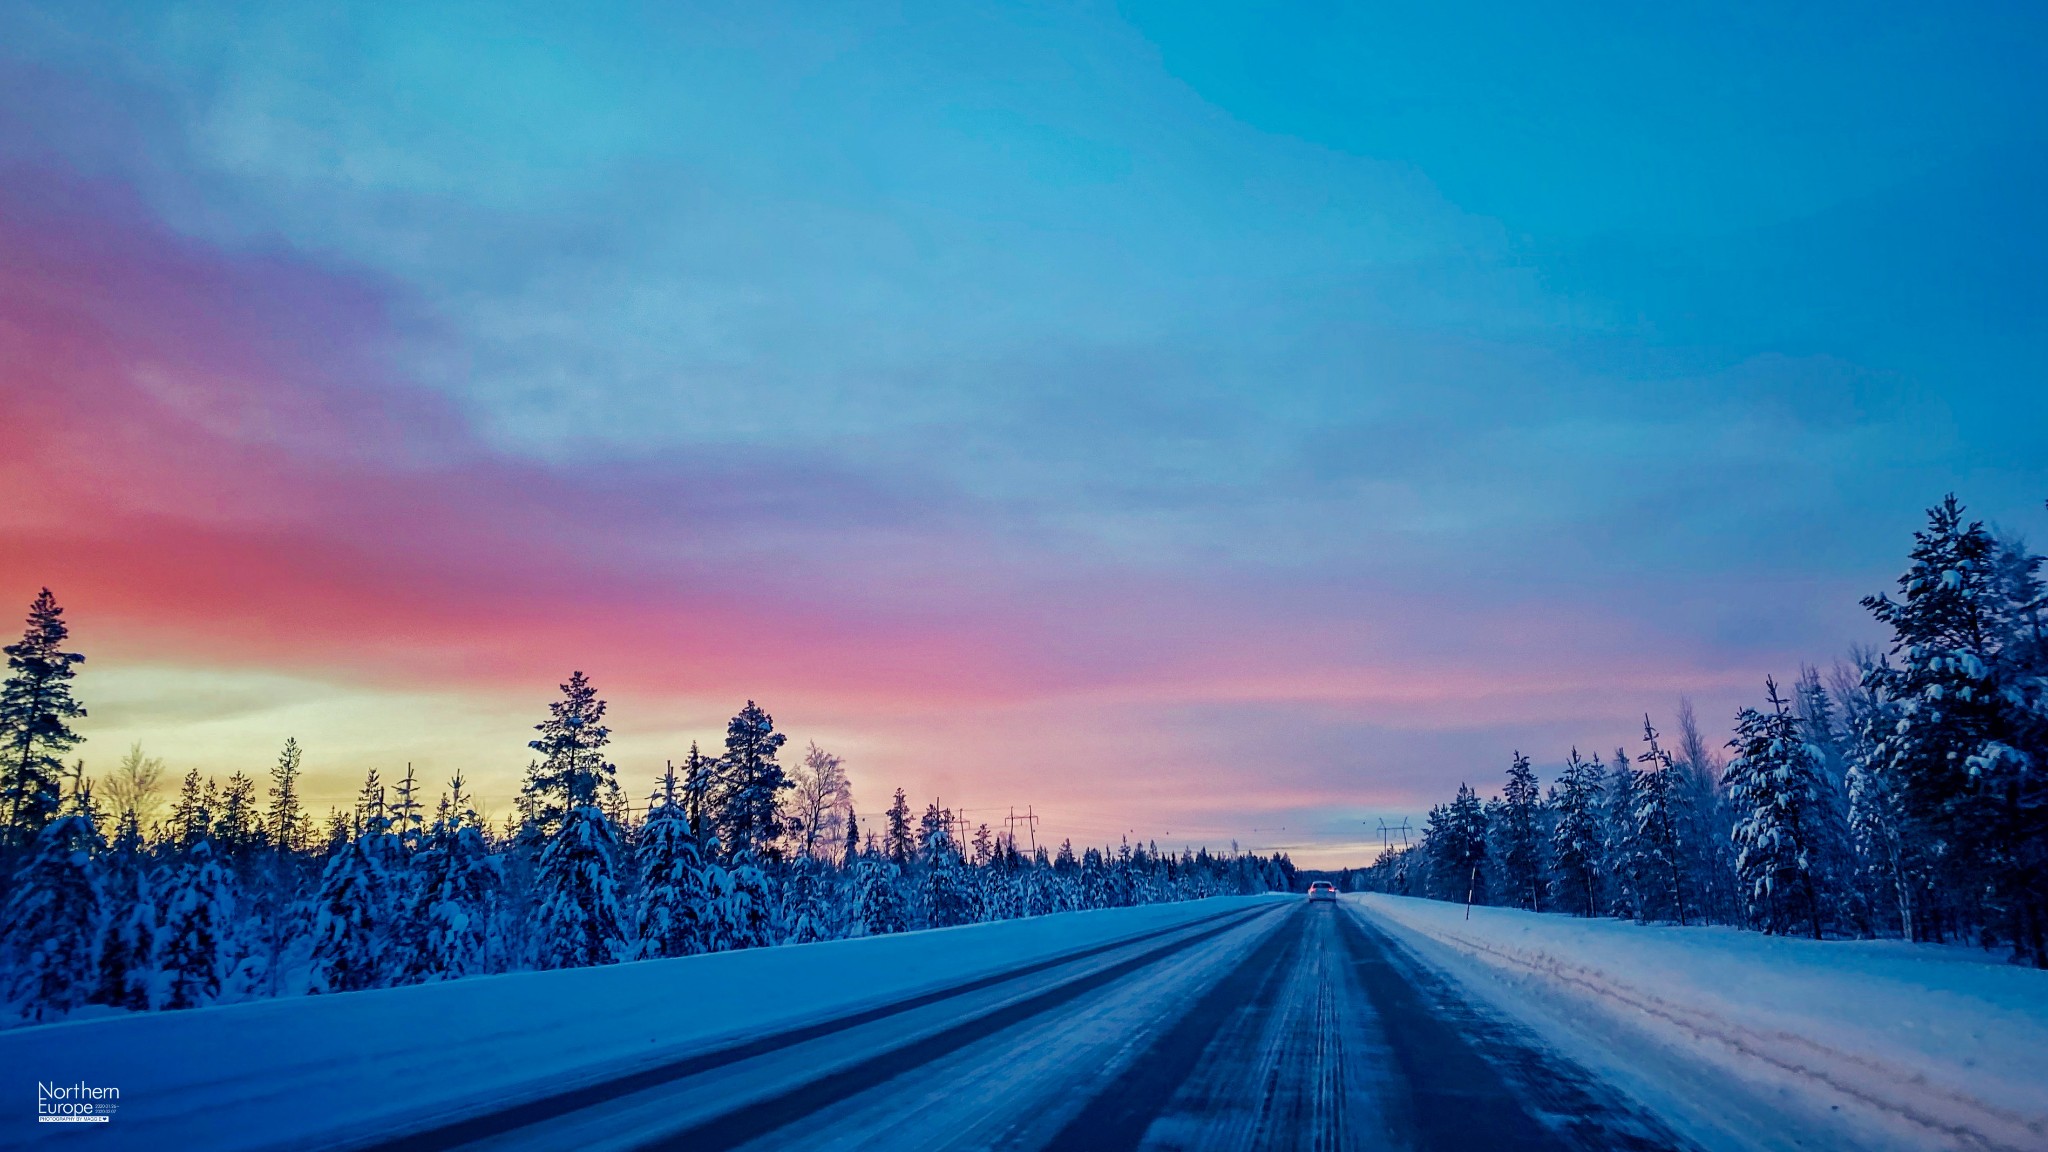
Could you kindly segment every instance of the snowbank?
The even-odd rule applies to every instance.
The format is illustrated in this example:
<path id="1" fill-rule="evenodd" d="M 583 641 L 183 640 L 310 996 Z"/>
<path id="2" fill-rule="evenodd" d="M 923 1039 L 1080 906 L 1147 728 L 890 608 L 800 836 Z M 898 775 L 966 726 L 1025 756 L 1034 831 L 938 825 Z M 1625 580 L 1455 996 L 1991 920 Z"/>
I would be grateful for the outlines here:
<path id="1" fill-rule="evenodd" d="M 890 1001 L 1094 945 L 1197 920 L 1268 898 L 1250 897 L 1081 912 L 940 930 L 558 972 L 509 974 L 431 985 L 59 1023 L 0 1033 L 0 1086 L 16 1101 L 28 1101 L 33 1082 L 117 1087 L 121 1109 L 108 1125 L 37 1125 L 25 1103 L 0 1119 L 0 1146 L 44 1145 L 56 1137 L 81 1146 L 223 1149 L 334 1144 L 344 1132 L 360 1136 L 409 1128 L 408 1120 L 571 1087 L 654 1061 Z"/>
<path id="2" fill-rule="evenodd" d="M 1374 894 L 1350 897 L 1374 923 L 1583 1062 L 1616 1080 L 1710 1148 L 1875 1148 L 2048 1149 L 2048 972 L 2014 968 L 1980 952 L 1888 942 L 1815 942 L 1719 928 L 1660 927 L 1477 907 L 1468 922 L 1460 905 Z"/>

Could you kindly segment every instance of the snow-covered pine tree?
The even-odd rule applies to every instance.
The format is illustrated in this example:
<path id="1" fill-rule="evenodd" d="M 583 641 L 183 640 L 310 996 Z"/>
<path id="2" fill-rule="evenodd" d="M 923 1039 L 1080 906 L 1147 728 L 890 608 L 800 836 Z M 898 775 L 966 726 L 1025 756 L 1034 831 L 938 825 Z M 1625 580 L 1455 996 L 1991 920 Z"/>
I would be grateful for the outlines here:
<path id="1" fill-rule="evenodd" d="M 1020 900 L 1021 892 L 1021 876 L 1014 854 L 1005 854 L 998 849 L 988 864 L 973 870 L 970 877 L 973 882 L 975 904 L 979 921 L 995 921 L 1009 919 L 1022 915 Z"/>
<path id="2" fill-rule="evenodd" d="M 1685 874 L 1694 910 L 1704 923 L 1719 919 L 1730 924 L 1739 919 L 1741 906 L 1733 869 L 1732 834 L 1734 815 L 1719 784 L 1724 763 L 1700 730 L 1691 700 L 1681 695 L 1678 708 L 1679 746 L 1674 759 L 1681 771 L 1683 802 L 1679 809 L 1684 818 L 1678 836 L 1686 851 Z"/>
<path id="3" fill-rule="evenodd" d="M 1411 874 L 1409 864 L 1415 854 L 1412 848 L 1405 848 L 1394 852 L 1394 868 L 1391 880 L 1392 886 L 1390 890 L 1403 895 L 1413 894 Z"/>
<path id="4" fill-rule="evenodd" d="M 899 888 L 900 874 L 897 865 L 885 858 L 871 856 L 860 859 L 855 867 L 851 919 L 854 932 L 860 935 L 873 936 L 904 931 L 907 927 L 904 905 Z"/>
<path id="5" fill-rule="evenodd" d="M 1091 846 L 1084 849 L 1076 874 L 1076 885 L 1080 902 L 1079 907 L 1086 909 L 1100 909 L 1108 906 L 1107 897 L 1106 871 L 1101 851 Z"/>
<path id="6" fill-rule="evenodd" d="M 1657 911 L 1669 910 L 1682 927 L 1688 920 L 1685 865 L 1687 847 L 1683 832 L 1688 822 L 1690 790 L 1683 769 L 1659 743 L 1659 735 L 1645 715 L 1644 738 L 1648 748 L 1637 760 L 1650 765 L 1636 781 L 1635 844 L 1638 872 L 1644 886 L 1637 896 L 1647 902 L 1654 891 Z"/>
<path id="7" fill-rule="evenodd" d="M 443 797 L 414 862 L 412 923 L 415 927 L 407 973 L 412 982 L 451 980 L 489 970 L 488 936 L 500 881 L 498 862 L 491 854 L 478 817 L 464 791 L 464 778 L 458 773 L 450 780 L 450 792 Z"/>
<path id="8" fill-rule="evenodd" d="M 1603 766 L 1598 757 L 1588 763 L 1574 746 L 1551 792 L 1550 806 L 1556 817 L 1551 831 L 1551 852 L 1554 863 L 1553 896 L 1559 904 L 1589 918 L 1598 914 L 1604 854 L 1603 820 L 1601 815 Z"/>
<path id="9" fill-rule="evenodd" d="M 1446 865 L 1443 858 L 1448 826 L 1448 815 L 1445 805 L 1435 803 L 1427 812 L 1414 849 L 1417 867 L 1416 880 L 1422 896 L 1447 901 L 1451 899 L 1448 878 L 1454 870 L 1453 866 Z"/>
<path id="10" fill-rule="evenodd" d="M 1025 875 L 1020 896 L 1022 914 L 1028 916 L 1045 915 L 1061 910 L 1062 902 L 1057 883 L 1058 877 L 1049 866 L 1039 866 L 1034 864 Z"/>
<path id="11" fill-rule="evenodd" d="M 2039 967 L 2048 967 L 2048 588 L 2039 574 L 2046 560 L 2029 552 L 2017 538 L 2000 538 L 1997 556 L 1998 580 L 2005 606 L 2007 633 L 2000 648 L 1998 672 L 2013 734 L 2006 751 L 1980 754 L 1980 772 L 1986 786 L 2004 789 L 2008 799 L 2002 824 L 2011 837 L 1993 857 L 1993 867 L 2010 886 L 1996 901 L 2016 945 L 2016 953 Z"/>
<path id="12" fill-rule="evenodd" d="M 696 741 L 692 741 L 682 769 L 680 787 L 683 797 L 682 806 L 689 824 L 697 836 L 700 853 L 713 833 L 711 799 L 717 787 L 719 765 L 717 760 L 703 755 Z"/>
<path id="13" fill-rule="evenodd" d="M 490 972 L 521 970 L 531 966 L 538 949 L 538 858 L 547 841 L 538 826 L 516 812 L 507 818 L 507 825 L 494 846 L 501 879 L 496 908 L 489 934 Z"/>
<path id="14" fill-rule="evenodd" d="M 1080 864 L 1078 859 L 1069 871 L 1062 873 L 1055 871 L 1051 878 L 1052 887 L 1055 898 L 1053 911 L 1080 911 L 1089 907 L 1080 879 Z M 1222 883 L 1226 894 L 1235 891 L 1234 885 L 1235 875 L 1231 874 L 1228 881 Z"/>
<path id="15" fill-rule="evenodd" d="M 1847 815 L 1859 884 L 1872 917 L 1908 940 L 1917 939 L 1915 907 L 1919 890 L 1925 886 L 1927 870 L 1917 858 L 1916 845 L 1908 837 L 1909 820 L 1890 760 L 1882 754 L 1883 740 L 1897 728 L 1897 708 L 1864 683 L 1866 672 L 1882 659 L 1873 652 L 1852 651 L 1850 664 L 1839 666 L 1832 678 L 1833 693 L 1842 710 L 1845 735 Z"/>
<path id="16" fill-rule="evenodd" d="M 208 837 L 214 821 L 206 787 L 198 770 L 194 768 L 188 771 L 169 817 L 168 839 L 171 846 L 180 851 L 187 850 Z"/>
<path id="17" fill-rule="evenodd" d="M 1543 850 L 1541 800 L 1537 779 L 1528 759 L 1517 750 L 1513 755 L 1506 783 L 1500 797 L 1498 826 L 1495 833 L 1499 848 L 1498 871 L 1501 889 L 1499 897 L 1529 910 L 1542 910 L 1541 895 L 1546 867 Z"/>
<path id="18" fill-rule="evenodd" d="M 709 908 L 697 835 L 689 821 L 685 806 L 689 797 L 671 764 L 664 775 L 638 839 L 639 893 L 635 937 L 641 958 L 659 958 L 691 955 L 707 950 Z"/>
<path id="19" fill-rule="evenodd" d="M 513 799 L 513 813 L 510 818 L 518 825 L 519 830 L 510 834 L 516 838 L 530 828 L 535 838 L 543 838 L 559 824 L 559 814 L 551 798 L 538 779 L 541 769 L 539 760 L 530 760 L 519 791 Z"/>
<path id="20" fill-rule="evenodd" d="M 1053 857 L 1052 866 L 1055 872 L 1064 875 L 1070 875 L 1078 870 L 1078 861 L 1071 844 L 1071 839 L 1063 839 L 1061 845 Z"/>
<path id="21" fill-rule="evenodd" d="M 270 772 L 269 804 L 264 817 L 264 829 L 272 846 L 288 852 L 303 852 L 308 846 L 307 818 L 299 793 L 299 779 L 302 774 L 303 751 L 295 738 L 288 737 L 276 763 Z"/>
<path id="22" fill-rule="evenodd" d="M 238 770 L 229 779 L 227 784 L 221 791 L 209 839 L 222 862 L 239 873 L 255 854 L 262 842 L 262 832 L 255 796 L 254 780 Z"/>
<path id="23" fill-rule="evenodd" d="M 846 827 L 844 841 L 840 859 L 841 868 L 852 868 L 860 854 L 861 834 L 855 812 L 849 807 L 846 816 Z"/>
<path id="24" fill-rule="evenodd" d="M 883 841 L 885 853 L 890 861 L 900 869 L 909 864 L 913 854 L 913 839 L 908 801 L 903 790 L 898 787 L 886 815 L 886 828 Z"/>
<path id="25" fill-rule="evenodd" d="M 787 865 L 781 890 L 782 908 L 780 919 L 782 926 L 782 943 L 799 944 L 834 938 L 836 917 L 833 913 L 830 875 L 826 865 L 808 853 L 800 853 Z"/>
<path id="26" fill-rule="evenodd" d="M 1847 723 L 1848 716 L 1824 681 L 1819 668 L 1803 664 L 1794 693 L 1795 710 L 1804 739 L 1816 750 L 1834 808 L 1831 819 L 1840 836 L 1826 870 L 1837 879 L 1829 900 L 1844 930 L 1866 938 L 1872 936 L 1874 875 L 1857 854 L 1858 840 L 1851 829 L 1850 764 L 1856 741 Z"/>
<path id="27" fill-rule="evenodd" d="M 623 849 L 629 853 L 632 839 L 637 827 L 629 797 L 613 778 L 601 784 L 597 802 L 601 810 L 611 822 L 621 842 Z M 625 873 L 630 881 L 631 870 L 629 866 Z"/>
<path id="28" fill-rule="evenodd" d="M 930 863 L 934 839 L 951 844 L 949 835 L 952 818 L 950 810 L 942 809 L 935 798 L 920 817 L 917 826 L 914 858 L 921 864 Z"/>
<path id="29" fill-rule="evenodd" d="M 541 849 L 536 863 L 537 923 L 537 961 L 542 968 L 566 968 L 618 962 L 628 954 L 617 882 L 620 846 L 616 827 L 598 804 L 605 784 L 615 785 L 615 768 L 602 757 L 610 732 L 602 722 L 607 707 L 579 670 L 562 686 L 563 698 L 550 705 L 550 718 L 535 728 L 542 735 L 529 745 L 544 758 L 530 774 L 527 787 L 543 820 L 553 813 L 559 826 Z"/>
<path id="30" fill-rule="evenodd" d="M 6 1004 L 32 1023 L 60 1017 L 89 1000 L 97 984 L 96 939 L 102 911 L 102 897 L 95 857 L 99 836 L 90 821 L 81 815 L 58 816 L 38 831 L 28 858 L 13 879 L 0 924 L 0 972 L 6 978 Z"/>
<path id="31" fill-rule="evenodd" d="M 580 803 L 568 809 L 556 834 L 549 839 L 539 855 L 537 874 L 539 894 L 539 965 L 547 970 L 616 963 L 628 954 L 616 880 L 620 847 L 612 824 L 594 803 Z"/>
<path id="32" fill-rule="evenodd" d="M 160 936 L 159 964 L 163 982 L 162 1008 L 179 1009 L 203 1006 L 219 998 L 235 960 L 236 902 L 230 873 L 216 860 L 210 843 L 203 838 L 181 852 L 173 880 L 167 889 Z"/>
<path id="33" fill-rule="evenodd" d="M 354 812 L 354 822 L 351 828 L 352 835 L 374 827 L 381 831 L 388 831 L 388 804 L 387 789 L 381 780 L 379 772 L 374 766 L 367 770 L 364 784 L 360 788 Z"/>
<path id="34" fill-rule="evenodd" d="M 1735 737 L 1729 744 L 1736 754 L 1723 779 L 1738 817 L 1731 836 L 1737 848 L 1736 871 L 1744 886 L 1750 921 L 1769 933 L 1784 933 L 1803 923 L 1814 939 L 1821 939 L 1825 912 L 1820 892 L 1832 879 L 1830 866 L 1839 854 L 1842 839 L 1831 785 L 1816 749 L 1806 740 L 1800 720 L 1780 694 L 1775 679 L 1766 678 L 1768 713 L 1747 707 L 1738 712 Z"/>
<path id="35" fill-rule="evenodd" d="M 157 926 L 156 899 L 137 814 L 132 805 L 121 814 L 108 852 L 103 856 L 103 925 L 99 948 L 95 1001 L 119 1008 L 143 1011 L 151 1006 L 151 990 L 155 969 Z"/>
<path id="36" fill-rule="evenodd" d="M 386 872 L 387 854 L 367 834 L 346 839 L 327 861 L 317 895 L 311 951 L 310 992 L 317 993 L 354 991 L 382 986 L 386 981 L 387 943 L 391 934 L 390 914 L 392 878 Z"/>
<path id="37" fill-rule="evenodd" d="M 736 857 L 741 851 L 769 852 L 782 831 L 780 816 L 781 795 L 791 784 L 775 757 L 787 738 L 774 730 L 772 717 L 751 700 L 729 721 L 724 754 L 720 760 L 719 786 L 713 798 L 715 827 L 725 850 Z"/>
<path id="38" fill-rule="evenodd" d="M 320 855 L 324 858 L 329 858 L 343 849 L 353 837 L 357 824 L 351 816 L 334 807 L 330 807 L 329 815 L 319 837 L 321 846 Z"/>
<path id="39" fill-rule="evenodd" d="M 6 824 L 0 826 L 0 856 L 25 849 L 56 815 L 60 801 L 59 782 L 63 774 L 62 755 L 76 745 L 80 739 L 69 723 L 87 714 L 71 693 L 71 682 L 84 656 L 65 650 L 69 630 L 49 589 L 45 587 L 31 604 L 22 641 L 4 648 L 9 674 L 0 687 L 0 808 Z"/>
<path id="40" fill-rule="evenodd" d="M 1109 860 L 1109 888 L 1111 900 L 1123 901 L 1115 906 L 1130 907 L 1150 902 L 1155 898 L 1158 882 L 1153 859 L 1143 845 L 1132 846 L 1125 842 L 1120 844 L 1118 854 Z"/>
<path id="41" fill-rule="evenodd" d="M 268 802 L 260 817 L 257 836 L 262 845 L 251 863 L 243 867 L 245 896 L 252 912 L 252 947 L 257 950 L 267 976 L 265 992 L 273 996 L 282 994 L 291 950 L 309 945 L 315 912 L 307 896 L 311 874 L 312 826 L 298 794 L 303 752 L 294 738 L 288 738 L 269 774 Z"/>
<path id="42" fill-rule="evenodd" d="M 962 873 L 960 857 L 948 834 L 947 823 L 941 816 L 935 802 L 924 821 L 921 855 L 922 873 L 918 883 L 919 909 L 923 922 L 930 927 L 945 927 L 968 923 L 972 919 L 967 888 Z"/>
<path id="43" fill-rule="evenodd" d="M 535 727 L 539 736 L 528 744 L 542 758 L 531 766 L 521 794 L 532 806 L 533 820 L 545 832 L 553 832 L 567 808 L 579 803 L 597 804 L 609 785 L 615 786 L 616 769 L 604 759 L 603 750 L 609 743 L 609 728 L 603 723 L 607 706 L 582 672 L 577 670 L 561 687 L 562 698 L 550 704 L 550 718 Z"/>
<path id="44" fill-rule="evenodd" d="M 405 774 L 395 787 L 393 799 L 389 809 L 391 831 L 408 854 L 417 849 L 425 831 L 424 808 L 418 793 L 418 784 L 413 765 L 408 761 Z"/>
<path id="45" fill-rule="evenodd" d="M 2033 575 L 2041 560 L 2003 546 L 1951 496 L 1929 511 L 1928 528 L 1916 533 L 1909 569 L 1899 580 L 1900 600 L 1883 595 L 1864 598 L 1863 605 L 1895 634 L 1889 661 L 1872 669 L 1866 684 L 1898 706 L 1898 720 L 1877 751 L 1899 791 L 1910 838 L 1921 843 L 1955 912 L 2013 943 L 2019 958 L 2048 967 L 2048 847 L 2048 774 L 2042 767 L 2043 669 L 2016 658 L 2039 643 L 2039 590 Z"/>
<path id="46" fill-rule="evenodd" d="M 1800 726 L 1802 738 L 1814 749 L 1820 764 L 1838 798 L 1845 794 L 1847 765 L 1847 741 L 1841 729 L 1835 703 L 1827 688 L 1822 682 L 1820 669 L 1802 663 L 1799 678 L 1794 687 L 1794 710 Z"/>
<path id="47" fill-rule="evenodd" d="M 395 813 L 381 784 L 377 785 L 374 800 L 370 799 L 370 784 L 374 782 L 375 773 L 365 787 L 366 810 L 372 813 L 364 821 L 356 842 L 373 862 L 379 903 L 382 981 L 393 984 L 411 981 L 414 958 L 419 949 L 421 925 L 413 919 L 413 867 L 416 851 L 398 835 Z"/>
<path id="48" fill-rule="evenodd" d="M 1606 887 L 1608 915 L 1641 921 L 1647 918 L 1643 858 L 1636 812 L 1641 774 L 1634 767 L 1625 749 L 1617 748 L 1606 781 L 1602 814 L 1604 831 L 1603 856 L 1610 882 Z"/>
<path id="49" fill-rule="evenodd" d="M 774 920 L 775 903 L 769 880 L 749 849 L 740 849 L 726 867 L 712 862 L 704 868 L 705 884 L 709 898 L 710 951 L 726 951 L 765 946 L 773 943 L 776 935 Z"/>
<path id="50" fill-rule="evenodd" d="M 1469 785 L 1461 784 L 1452 803 L 1433 810 L 1424 834 L 1432 846 L 1432 896 L 1455 902 L 1488 903 L 1486 866 L 1487 822 L 1483 805 Z"/>
<path id="51" fill-rule="evenodd" d="M 1490 897 L 1505 890 L 1505 882 L 1502 876 L 1499 835 L 1503 817 L 1501 800 L 1497 796 L 1482 801 L 1480 807 L 1485 819 L 1488 840 L 1486 854 L 1481 878 L 1482 886 Z M 1512 895 L 1504 897 L 1501 902 L 1512 902 Z M 1497 901 L 1492 897 L 1483 902 L 1491 904 Z"/>

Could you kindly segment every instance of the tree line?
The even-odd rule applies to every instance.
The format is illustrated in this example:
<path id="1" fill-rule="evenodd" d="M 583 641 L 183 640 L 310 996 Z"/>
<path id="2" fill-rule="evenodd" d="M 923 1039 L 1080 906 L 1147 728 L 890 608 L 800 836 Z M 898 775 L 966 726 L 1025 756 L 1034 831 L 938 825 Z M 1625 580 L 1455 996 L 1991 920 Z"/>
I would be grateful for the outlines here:
<path id="1" fill-rule="evenodd" d="M 63 758 L 80 742 L 72 723 L 86 714 L 70 690 L 78 663 L 61 610 L 46 588 L 32 604 L 23 641 L 5 648 L 9 675 L 0 690 L 0 914 L 0 1013 L 16 1023 L 53 1020 L 81 1010 L 165 1010 L 283 995 L 335 993 L 530 969 L 561 969 L 1292 887 L 1295 869 L 1285 855 L 1162 851 L 1154 844 L 1025 851 L 984 824 L 966 837 L 936 800 L 917 816 L 899 788 L 879 828 L 862 833 L 842 760 L 812 744 L 797 764 L 780 759 L 787 738 L 752 700 L 729 721 L 722 750 L 666 765 L 643 809 L 629 805 L 607 750 L 606 703 L 581 671 L 570 676 L 528 745 L 533 754 L 511 815 L 493 828 L 458 774 L 430 805 L 412 770 L 388 783 L 371 769 L 353 806 L 314 822 L 301 801 L 304 749 L 287 738 L 264 786 L 242 771 L 221 782 L 190 771 L 161 819 L 149 804 L 166 768 L 136 746 L 102 784 Z"/>
<path id="2" fill-rule="evenodd" d="M 1761 705 L 1739 709 L 1724 747 L 1710 747 L 1688 702 L 1681 701 L 1675 745 L 1646 719 L 1637 752 L 1617 747 L 1608 761 L 1572 750 L 1545 791 L 1526 757 L 1515 752 L 1500 792 L 1483 801 L 1468 784 L 1429 813 L 1418 844 L 1383 854 L 1358 882 L 1370 889 L 1463 902 L 1657 922 L 1728 924 L 1782 934 L 1975 943 L 2048 968 L 2048 661 L 2040 555 L 1970 519 L 1952 495 L 1928 512 L 1895 593 L 1863 598 L 1862 606 L 1893 634 L 1887 649 L 1855 649 L 1826 675 L 1806 666 L 1788 687 L 1766 677 Z"/>

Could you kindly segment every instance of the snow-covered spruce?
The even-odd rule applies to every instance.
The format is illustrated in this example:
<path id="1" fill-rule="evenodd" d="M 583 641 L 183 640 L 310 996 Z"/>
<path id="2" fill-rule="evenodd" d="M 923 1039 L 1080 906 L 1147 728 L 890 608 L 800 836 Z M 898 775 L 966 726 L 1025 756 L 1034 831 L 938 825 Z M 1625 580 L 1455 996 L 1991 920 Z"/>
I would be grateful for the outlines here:
<path id="1" fill-rule="evenodd" d="M 0 934 L 0 955 L 7 978 L 4 996 L 32 1020 L 59 1016 L 85 1003 L 96 986 L 96 932 L 101 919 L 101 887 L 94 855 L 98 832 L 83 816 L 66 816 L 52 821 L 39 832 L 28 859 L 14 879 L 0 915 L 4 920 L 4 934 Z"/>
<path id="2" fill-rule="evenodd" d="M 1804 926 L 1815 939 L 1821 939 L 1825 918 L 1821 893 L 1828 888 L 1844 837 L 1839 822 L 1840 809 L 1817 750 L 1803 738 L 1798 719 L 1780 696 L 1775 681 L 1767 680 L 1768 713 L 1745 708 L 1738 715 L 1734 747 L 1737 754 L 1723 779 L 1736 817 L 1733 836 L 1738 849 L 1734 867 L 1749 904 L 1749 919 L 1767 932 L 1783 933 Z"/>
<path id="3" fill-rule="evenodd" d="M 1605 774 L 1572 751 L 1541 809 L 1529 813 L 1527 768 L 1518 754 L 1499 798 L 1483 804 L 1468 785 L 1431 813 L 1418 845 L 1387 853 L 1356 882 L 1358 887 L 1399 894 L 1528 907 L 1528 828 L 1548 826 L 1549 859 L 1540 863 L 1556 910 L 1650 921 L 1727 924 L 1808 935 L 1969 942 L 2006 950 L 2018 962 L 2048 968 L 2048 598 L 2039 575 L 2043 559 L 1983 528 L 1951 496 L 1929 510 L 1895 594 L 1870 596 L 1862 604 L 1894 634 L 1888 651 L 1854 650 L 1828 674 L 1803 666 L 1789 701 L 1767 679 L 1765 709 L 1740 709 L 1726 763 L 1699 732 L 1690 704 L 1680 699 L 1677 747 L 1668 749 L 1646 716 L 1640 755 L 1618 749 Z"/>
<path id="4" fill-rule="evenodd" d="M 1154 845 L 1027 854 L 985 826 L 959 844 L 952 812 L 931 803 L 917 837 L 900 790 L 883 839 L 863 840 L 840 759 L 812 745 L 792 774 L 776 762 L 784 740 L 766 711 L 750 701 L 729 723 L 725 757 L 708 758 L 696 749 L 662 775 L 650 806 L 635 819 L 607 759 L 606 704 L 580 672 L 566 680 L 529 746 L 534 756 L 512 818 L 496 829 L 483 822 L 458 775 L 424 821 L 424 786 L 409 766 L 393 787 L 371 768 L 352 806 L 316 823 L 302 808 L 306 751 L 289 738 L 271 770 L 267 798 L 240 772 L 223 784 L 189 771 L 167 812 L 148 809 L 150 783 L 163 767 L 134 747 L 112 782 L 120 807 L 111 821 L 98 807 L 89 781 L 75 772 L 41 795 L 42 757 L 62 744 L 61 720 L 78 712 L 61 690 L 69 665 L 55 602 L 39 597 L 9 700 L 31 700 L 28 772 L 12 837 L 0 945 L 0 1002 L 10 1023 L 52 1021 L 92 1003 L 116 1010 L 190 1008 L 263 996 L 348 992 L 521 969 L 578 967 L 935 927 L 1065 910 L 1262 891 L 1291 882 L 1286 858 L 1161 852 Z"/>

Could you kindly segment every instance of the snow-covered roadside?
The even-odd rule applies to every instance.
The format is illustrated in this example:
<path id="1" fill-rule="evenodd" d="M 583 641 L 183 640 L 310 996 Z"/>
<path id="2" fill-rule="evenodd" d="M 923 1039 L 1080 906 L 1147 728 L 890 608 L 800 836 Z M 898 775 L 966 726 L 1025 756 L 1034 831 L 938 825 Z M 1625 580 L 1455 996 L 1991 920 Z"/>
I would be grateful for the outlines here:
<path id="1" fill-rule="evenodd" d="M 940 930 L 549 973 L 522 973 L 394 989 L 61 1023 L 0 1033 L 0 1088 L 25 1102 L 35 1081 L 119 1088 L 121 1109 L 108 1125 L 38 1125 L 26 1108 L 0 1118 L 0 1146 L 42 1145 L 55 1135 L 97 1146 L 224 1149 L 325 1144 L 343 1127 L 365 1134 L 451 1106 L 517 1099 L 582 1083 L 661 1057 L 814 1021 L 1094 945 L 1186 923 L 1273 897 L 1248 897 L 1071 913 Z"/>
<path id="2" fill-rule="evenodd" d="M 1348 898 L 1417 954 L 1594 1070 L 1606 1075 L 1708 1148 L 1835 1148 L 2048 1149 L 2048 972 L 2015 968 L 1979 953 L 1886 942 L 1816 942 L 1714 928 L 1655 927 L 1477 907 L 1468 922 L 1460 905 L 1375 894 Z"/>

